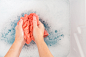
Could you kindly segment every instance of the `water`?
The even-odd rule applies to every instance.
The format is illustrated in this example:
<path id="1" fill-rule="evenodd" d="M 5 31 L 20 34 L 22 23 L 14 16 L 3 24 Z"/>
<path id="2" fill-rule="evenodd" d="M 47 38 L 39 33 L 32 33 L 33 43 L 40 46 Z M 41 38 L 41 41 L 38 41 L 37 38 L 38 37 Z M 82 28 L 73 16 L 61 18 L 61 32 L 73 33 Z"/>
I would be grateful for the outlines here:
<path id="1" fill-rule="evenodd" d="M 35 0 L 37 1 L 26 1 L 20 0 L 22 1 L 18 0 L 20 1 L 14 0 L 10 1 L 10 2 L 7 0 L 1 0 L 0 5 L 2 5 L 2 7 L 0 6 L 1 13 L 0 14 L 0 18 L 2 18 L 1 21 L 0 26 L 1 26 L 0 30 L 1 28 L 0 35 L 0 56 L 2 56 L 3 57 L 9 49 L 10 47 L 13 43 L 15 39 L 15 28 L 17 24 L 18 20 L 19 22 L 20 17 L 23 17 L 25 13 L 26 14 L 35 13 L 39 15 L 39 20 L 43 23 L 46 30 L 48 31 L 49 35 L 48 37 L 44 38 L 45 43 L 46 43 L 49 48 L 51 52 L 54 56 L 55 57 L 67 57 L 67 56 L 69 52 L 69 45 L 70 47 L 69 40 L 69 4 L 68 0 L 60 0 L 52 1 L 54 0 L 41 1 Z M 34 41 L 32 41 L 29 45 L 25 44 L 20 55 L 20 57 L 37 57 L 39 56 L 37 47 Z M 8 2 L 5 3 L 5 1 L 8 1 Z M 9 4 L 12 3 L 12 5 Z M 3 10 L 4 9 L 6 10 Z"/>
<path id="2" fill-rule="evenodd" d="M 10 21 L 9 23 L 7 22 L 6 26 L 2 29 L 2 31 L 1 31 L 1 37 L 2 39 L 1 40 L 3 40 L 9 44 L 13 44 L 14 41 L 15 39 L 15 27 L 16 27 L 17 23 L 20 20 L 20 17 L 24 17 L 25 13 L 22 13 L 20 16 L 17 17 L 17 20 Z M 57 30 L 55 30 L 55 32 L 53 32 L 50 30 L 51 26 L 47 22 L 43 21 L 43 19 L 40 18 L 40 16 L 39 16 L 39 21 L 41 21 L 43 24 L 46 30 L 48 31 L 49 34 L 49 36 L 44 39 L 46 43 L 49 46 L 56 44 L 57 42 L 58 41 L 62 39 L 60 37 L 63 37 L 63 34 L 60 34 L 60 32 L 57 33 Z M 29 14 L 29 13 L 26 13 L 26 14 Z M 30 13 L 32 13 L 31 11 Z M 52 33 L 55 33 L 55 34 Z M 10 27 L 8 28 L 8 27 Z M 55 34 L 56 34 L 56 35 Z"/>

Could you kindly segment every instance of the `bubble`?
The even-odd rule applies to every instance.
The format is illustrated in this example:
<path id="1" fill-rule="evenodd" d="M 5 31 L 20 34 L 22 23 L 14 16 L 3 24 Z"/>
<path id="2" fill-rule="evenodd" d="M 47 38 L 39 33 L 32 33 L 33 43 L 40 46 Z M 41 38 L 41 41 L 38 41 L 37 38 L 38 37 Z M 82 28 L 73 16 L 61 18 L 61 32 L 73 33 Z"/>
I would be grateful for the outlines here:
<path id="1" fill-rule="evenodd" d="M 55 33 L 57 33 L 57 30 L 55 30 Z"/>

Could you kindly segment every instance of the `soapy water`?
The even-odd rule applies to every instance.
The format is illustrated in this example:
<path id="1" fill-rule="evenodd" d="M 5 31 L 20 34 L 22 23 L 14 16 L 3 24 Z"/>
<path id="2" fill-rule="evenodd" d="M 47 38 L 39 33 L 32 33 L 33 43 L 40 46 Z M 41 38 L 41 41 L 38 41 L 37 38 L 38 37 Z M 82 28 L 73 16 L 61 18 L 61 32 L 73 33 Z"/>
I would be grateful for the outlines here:
<path id="1" fill-rule="evenodd" d="M 9 47 L 5 52 L 5 53 L 2 57 L 4 56 L 9 49 L 10 47 L 13 43 L 15 40 L 15 28 L 17 24 L 17 23 L 20 19 L 20 17 L 24 17 L 24 14 L 26 13 L 22 13 L 21 16 L 17 16 L 17 20 L 13 20 L 9 22 L 5 23 L 7 24 L 3 26 L 5 27 L 3 27 L 1 32 L 0 35 L 1 33 L 0 38 L 1 36 L 0 41 L 6 42 L 4 43 L 7 44 Z M 39 18 L 39 22 L 40 20 L 43 24 L 46 30 L 48 31 L 49 35 L 45 38 L 44 39 L 44 40 L 48 47 L 51 46 L 59 44 L 57 43 L 62 39 L 60 38 L 64 38 L 64 34 L 63 34 L 59 32 L 60 30 L 51 31 L 51 26 L 46 22 L 48 21 L 44 21 L 44 20 L 40 18 L 40 15 Z M 25 44 L 23 48 L 24 50 L 27 49 L 29 51 L 28 49 L 32 47 L 30 46 L 33 46 L 33 49 L 35 48 L 36 50 L 36 45 L 34 41 L 30 41 L 32 42 L 29 44 Z M 31 13 L 31 12 L 30 11 L 30 13 Z M 33 13 L 33 12 L 32 11 L 32 13 Z M 34 13 L 35 13 L 35 12 L 34 11 Z M 32 50 L 32 49 L 31 49 L 31 50 Z"/>
<path id="2" fill-rule="evenodd" d="M 2 17 L 2 21 L 0 18 L 0 23 L 1 28 L 0 29 L 1 29 L 0 34 L 0 57 L 4 57 L 4 56 L 7 52 L 13 43 L 15 39 L 15 28 L 17 24 L 18 20 L 19 22 L 20 17 L 23 17 L 25 13 L 26 14 L 35 13 L 39 16 L 39 20 L 43 23 L 46 30 L 48 31 L 49 35 L 48 37 L 44 38 L 44 40 L 52 54 L 53 54 L 54 57 L 67 57 L 67 56 L 69 52 L 69 4 L 68 0 L 54 0 L 56 1 L 50 0 L 45 1 L 43 0 L 44 1 L 40 0 L 41 1 L 35 0 L 36 1 L 23 0 L 19 1 L 21 0 L 14 0 L 10 1 L 6 0 L 1 0 L 0 5 L 3 5 L 1 6 L 0 7 L 0 17 L 1 19 Z M 29 44 L 25 44 L 23 48 L 22 49 L 20 56 L 21 57 L 39 57 L 38 50 L 36 45 L 34 41 L 33 41 Z M 1 26 L 1 23 L 3 23 L 5 24 Z M 2 22 L 3 20 L 7 22 Z M 5 2 L 6 1 L 8 2 Z M 2 2 L 4 3 L 1 3 Z"/>
<path id="3" fill-rule="evenodd" d="M 15 40 L 15 27 L 16 27 L 17 23 L 20 20 L 20 17 L 24 17 L 25 13 L 22 13 L 21 16 L 19 16 L 17 17 L 17 20 L 10 21 L 9 23 L 7 22 L 6 27 L 5 27 L 2 29 L 2 32 L 1 32 L 1 40 L 5 41 L 6 43 L 8 43 L 8 44 L 13 44 L 14 41 Z M 47 23 L 47 21 L 45 21 L 44 20 L 40 18 L 40 16 L 39 16 L 39 21 L 41 21 L 43 24 L 45 28 L 48 31 L 49 34 L 48 37 L 44 38 L 44 40 L 48 46 L 51 46 L 55 44 L 58 43 L 59 40 L 61 40 L 61 37 L 63 37 L 64 38 L 64 35 L 61 33 L 60 32 L 56 32 L 60 30 L 56 30 L 53 32 L 50 30 L 51 29 L 51 26 Z M 36 43 L 33 41 L 31 43 Z M 30 12 L 29 15 L 30 13 L 33 13 L 33 12 Z M 55 33 L 56 35 L 53 34 Z M 27 45 L 27 44 L 24 44 Z M 8 28 L 8 27 L 10 27 Z M 34 12 L 35 13 L 35 12 Z M 28 14 L 28 13 L 27 13 Z"/>
<path id="4" fill-rule="evenodd" d="M 28 14 L 29 15 L 30 13 L 36 13 L 37 12 L 23 13 L 20 16 L 17 16 L 17 19 L 16 20 L 11 20 L 9 22 L 7 20 L 6 25 L 4 25 L 4 27 L 2 28 L 2 31 L 1 31 L 0 36 L 1 38 L 0 39 L 1 41 L 5 42 L 5 44 L 7 44 L 9 47 L 5 52 L 7 52 L 7 50 L 9 50 L 10 46 L 12 45 L 15 40 L 15 27 L 16 27 L 17 23 L 20 20 L 20 17 L 24 17 L 24 14 Z M 44 40 L 47 45 L 49 47 L 49 46 L 56 46 L 61 39 L 64 38 L 64 34 L 60 32 L 61 30 L 54 30 L 54 31 L 52 31 L 51 27 L 53 27 L 50 24 L 48 24 L 48 22 L 40 18 L 40 16 L 39 16 L 39 21 L 41 21 L 42 22 L 45 28 L 45 30 L 47 30 L 49 34 L 46 38 L 44 38 Z M 31 43 L 30 44 L 26 44 L 24 45 L 23 50 L 25 50 L 25 49 L 29 51 L 28 49 L 32 48 L 30 51 L 33 49 L 37 49 L 36 45 L 34 41 L 31 41 Z M 33 47 L 33 48 L 32 47 Z M 4 54 L 5 55 L 5 54 Z M 22 57 L 22 56 L 21 57 Z"/>

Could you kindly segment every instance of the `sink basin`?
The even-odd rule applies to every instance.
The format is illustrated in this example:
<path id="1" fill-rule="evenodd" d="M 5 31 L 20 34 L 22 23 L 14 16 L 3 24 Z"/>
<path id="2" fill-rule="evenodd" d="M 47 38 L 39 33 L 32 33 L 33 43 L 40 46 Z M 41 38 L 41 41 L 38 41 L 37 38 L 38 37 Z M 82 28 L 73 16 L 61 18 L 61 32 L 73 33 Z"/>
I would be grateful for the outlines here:
<path id="1" fill-rule="evenodd" d="M 16 27 L 18 20 L 19 22 L 20 17 L 23 17 L 25 13 L 26 14 L 35 13 L 39 16 L 39 20 L 44 24 L 46 30 L 48 31 L 49 35 L 49 36 L 44 39 L 45 42 L 49 48 L 49 49 L 53 55 L 55 57 L 67 57 L 69 53 L 70 49 L 70 28 L 69 13 L 69 0 L 53 0 L 55 1 L 51 0 L 34 0 L 36 1 L 32 0 L 10 0 L 12 1 L 6 0 L 0 0 L 0 19 L 1 17 L 0 22 L 0 57 L 3 57 L 7 52 L 13 43 L 15 39 L 15 25 Z M 23 48 L 22 49 L 20 56 L 21 57 L 39 57 L 38 50 L 36 45 L 34 41 L 33 41 L 29 44 L 25 44 Z"/>
<path id="2" fill-rule="evenodd" d="M 70 41 L 71 43 L 70 48 L 70 52 L 68 56 L 69 57 L 86 57 L 86 18 L 85 13 L 86 15 L 85 11 L 86 13 L 86 8 L 85 10 L 86 6 L 85 3 L 86 5 L 85 1 L 86 2 L 85 0 L 70 0 L 70 18 L 71 28 L 71 32 L 70 36 L 71 34 L 70 38 L 71 36 Z"/>

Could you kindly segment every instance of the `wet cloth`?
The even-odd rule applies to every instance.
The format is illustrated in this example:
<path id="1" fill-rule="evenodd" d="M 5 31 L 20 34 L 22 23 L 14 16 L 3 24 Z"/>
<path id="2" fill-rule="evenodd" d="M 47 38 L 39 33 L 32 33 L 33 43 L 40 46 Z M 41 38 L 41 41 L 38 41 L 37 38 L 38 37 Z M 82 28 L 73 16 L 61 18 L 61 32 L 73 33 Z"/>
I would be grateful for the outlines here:
<path id="1" fill-rule="evenodd" d="M 24 33 L 24 39 L 25 39 L 27 44 L 28 44 L 33 40 L 34 42 L 33 31 L 33 16 L 35 16 L 37 20 L 37 25 L 39 25 L 39 18 L 37 14 L 33 13 L 32 13 L 29 15 L 25 14 L 23 18 L 22 16 L 17 24 L 17 26 L 22 18 L 23 22 L 23 25 L 22 26 Z M 47 37 L 48 36 L 48 32 L 45 30 L 44 31 L 44 37 Z"/>

